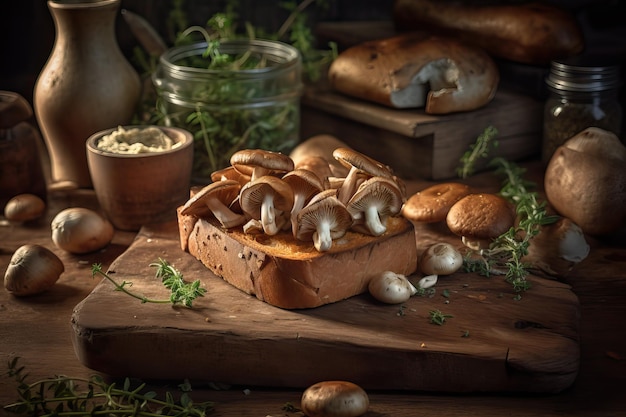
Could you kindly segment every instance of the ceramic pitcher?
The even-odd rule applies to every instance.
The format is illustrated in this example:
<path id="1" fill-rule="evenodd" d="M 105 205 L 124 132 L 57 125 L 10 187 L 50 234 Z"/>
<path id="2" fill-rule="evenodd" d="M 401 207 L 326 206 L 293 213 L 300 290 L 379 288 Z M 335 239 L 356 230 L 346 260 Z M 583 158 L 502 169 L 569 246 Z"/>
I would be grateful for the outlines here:
<path id="1" fill-rule="evenodd" d="M 48 6 L 55 23 L 56 37 L 52 52 L 38 78 L 34 90 L 34 105 L 35 115 L 50 155 L 52 182 L 70 181 L 83 189 L 92 186 L 86 159 L 85 144 L 90 135 L 100 130 L 128 124 L 131 120 L 139 99 L 141 87 L 139 76 L 122 53 L 117 42 L 115 31 L 115 21 L 120 5 L 120 0 L 49 0 Z"/>

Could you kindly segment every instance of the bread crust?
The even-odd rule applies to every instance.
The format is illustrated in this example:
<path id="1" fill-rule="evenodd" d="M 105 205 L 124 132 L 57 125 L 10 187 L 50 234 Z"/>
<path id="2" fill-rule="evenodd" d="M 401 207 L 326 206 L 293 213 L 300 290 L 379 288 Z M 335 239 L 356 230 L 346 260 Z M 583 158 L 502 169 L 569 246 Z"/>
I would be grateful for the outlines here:
<path id="1" fill-rule="evenodd" d="M 431 0 L 394 0 L 392 15 L 396 28 L 400 30 L 430 30 L 434 32 L 454 36 L 471 42 L 487 51 L 491 55 L 526 64 L 537 65 L 546 65 L 552 60 L 572 56 L 581 52 L 584 47 L 584 37 L 579 24 L 571 14 L 564 10 L 550 5 L 533 2 L 521 4 L 486 4 L 474 5 L 457 1 Z"/>
<path id="2" fill-rule="evenodd" d="M 397 108 L 411 108 L 424 107 L 425 112 L 431 114 L 444 114 L 477 109 L 489 103 L 495 95 L 499 79 L 498 69 L 492 59 L 482 50 L 451 38 L 430 35 L 415 32 L 383 39 L 364 42 L 345 50 L 334 60 L 329 69 L 329 82 L 334 89 L 347 95 Z"/>
<path id="3" fill-rule="evenodd" d="M 224 229 L 213 219 L 205 219 L 181 215 L 179 209 L 178 218 L 181 247 L 203 263 L 208 269 L 237 288 L 269 304 L 286 309 L 299 309 L 316 307 L 366 292 L 369 281 L 372 276 L 388 270 L 407 275 L 417 270 L 417 249 L 413 224 L 401 217 L 388 218 L 386 233 L 379 238 L 349 231 L 344 237 L 336 241 L 328 252 L 320 253 L 313 246 L 312 242 L 300 242 L 287 232 L 273 236 L 244 234 L 241 228 Z"/>

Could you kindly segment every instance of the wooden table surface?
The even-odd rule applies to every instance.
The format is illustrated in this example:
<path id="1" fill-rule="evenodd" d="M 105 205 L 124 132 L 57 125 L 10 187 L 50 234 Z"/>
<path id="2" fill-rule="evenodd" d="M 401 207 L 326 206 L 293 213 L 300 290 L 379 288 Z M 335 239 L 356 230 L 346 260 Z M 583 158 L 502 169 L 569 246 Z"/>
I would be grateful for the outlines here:
<path id="1" fill-rule="evenodd" d="M 581 303 L 581 361 L 579 375 L 571 388 L 555 395 L 457 394 L 410 392 L 369 392 L 371 406 L 366 416 L 473 416 L 490 417 L 513 416 L 626 416 L 626 324 L 626 237 L 622 233 L 610 239 L 589 239 L 593 251 L 564 281 L 572 286 Z M 16 384 L 6 373 L 6 362 L 17 355 L 29 374 L 29 381 L 61 374 L 76 377 L 87 377 L 95 373 L 82 365 L 75 356 L 71 340 L 70 318 L 74 307 L 89 294 L 100 280 L 91 278 L 91 264 L 99 262 L 105 270 L 133 241 L 135 233 L 116 231 L 112 244 L 102 251 L 80 256 L 70 255 L 55 248 L 50 238 L 49 223 L 53 216 L 63 208 L 73 206 L 98 207 L 90 190 L 50 193 L 47 215 L 35 224 L 17 225 L 2 221 L 0 225 L 0 270 L 3 274 L 14 251 L 25 243 L 37 243 L 52 249 L 63 261 L 66 269 L 58 283 L 49 292 L 29 298 L 17 298 L 0 289 L 0 405 L 10 404 L 16 397 Z M 239 386 L 221 390 L 196 386 L 191 394 L 195 401 L 215 401 L 215 416 L 298 416 L 302 413 L 287 413 L 282 408 L 287 402 L 298 406 L 302 392 L 297 389 L 277 389 L 269 387 Z M 493 188 L 498 184 L 489 174 L 482 174 L 470 179 L 474 184 Z M 175 391 L 179 380 L 149 384 L 156 392 Z M 423 182 L 410 182 L 406 190 L 414 192 L 426 186 Z M 7 413 L 0 409 L 0 416 Z"/>

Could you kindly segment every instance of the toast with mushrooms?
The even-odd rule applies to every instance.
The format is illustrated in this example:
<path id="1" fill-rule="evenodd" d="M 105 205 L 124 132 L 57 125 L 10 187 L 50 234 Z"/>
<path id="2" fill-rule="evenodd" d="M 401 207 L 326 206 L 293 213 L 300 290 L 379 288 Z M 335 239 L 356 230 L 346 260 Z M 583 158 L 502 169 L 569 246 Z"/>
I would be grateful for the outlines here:
<path id="1" fill-rule="evenodd" d="M 190 199 L 177 210 L 181 248 L 193 255 L 214 273 L 241 290 L 275 306 L 289 309 L 314 307 L 338 301 L 367 291 L 370 278 L 385 271 L 408 275 L 417 268 L 417 251 L 413 224 L 400 215 L 405 193 L 404 188 L 388 167 L 349 148 L 339 147 L 333 153 L 333 158 L 348 169 L 345 178 L 319 178 L 320 169 L 312 171 L 282 155 L 260 150 L 246 150 L 238 152 L 231 158 L 232 170 L 223 170 L 217 173 L 212 184 L 193 190 Z"/>

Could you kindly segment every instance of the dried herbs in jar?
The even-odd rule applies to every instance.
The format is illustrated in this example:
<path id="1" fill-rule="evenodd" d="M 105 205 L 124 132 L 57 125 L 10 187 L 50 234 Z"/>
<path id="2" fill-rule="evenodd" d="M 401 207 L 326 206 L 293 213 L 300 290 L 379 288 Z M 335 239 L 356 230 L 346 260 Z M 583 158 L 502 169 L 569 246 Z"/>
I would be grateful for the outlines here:
<path id="1" fill-rule="evenodd" d="M 556 149 L 567 140 L 588 127 L 598 127 L 620 135 L 622 120 L 622 109 L 618 99 L 618 90 L 621 84 L 618 65 L 605 65 L 600 58 L 584 57 L 577 57 L 571 59 L 552 63 L 546 82 L 550 94 L 545 102 L 542 156 L 542 162 L 547 163 Z"/>

